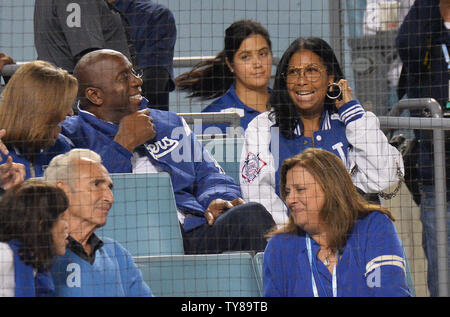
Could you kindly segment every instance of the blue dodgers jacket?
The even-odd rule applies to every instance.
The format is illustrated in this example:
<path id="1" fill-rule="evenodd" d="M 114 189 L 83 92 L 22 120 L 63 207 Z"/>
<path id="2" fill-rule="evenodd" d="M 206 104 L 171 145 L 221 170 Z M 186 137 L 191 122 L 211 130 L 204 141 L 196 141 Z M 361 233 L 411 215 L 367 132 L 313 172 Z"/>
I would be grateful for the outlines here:
<path id="1" fill-rule="evenodd" d="M 215 100 L 201 112 L 222 112 L 226 113 L 231 112 L 235 112 L 239 114 L 241 118 L 240 122 L 243 129 L 243 134 L 246 129 L 249 123 L 257 116 L 262 113 L 254 109 L 249 107 L 242 102 L 237 95 L 235 89 L 235 85 L 233 84 L 224 95 Z M 226 124 L 216 124 L 214 125 L 203 125 L 202 130 L 204 134 L 215 134 L 204 130 L 212 126 L 220 128 L 225 135 L 227 126 Z M 272 90 L 268 87 L 269 91 Z"/>
<path id="2" fill-rule="evenodd" d="M 358 219 L 344 247 L 343 252 L 339 254 L 339 258 L 336 269 L 337 297 L 368 297 L 379 296 L 383 297 L 400 296 L 411 296 L 407 283 L 405 257 L 401 243 L 392 221 L 384 214 L 374 211 L 362 219 Z M 309 262 L 305 234 L 282 234 L 273 236 L 269 241 L 264 254 L 263 267 L 264 296 L 285 297 L 313 297 L 312 270 L 319 297 L 332 297 L 332 275 L 328 269 L 317 257 L 320 246 L 313 240 L 311 244 L 312 256 L 312 266 Z"/>
<path id="3" fill-rule="evenodd" d="M 21 152 L 17 149 L 13 148 L 8 148 L 9 152 L 8 156 L 12 156 L 14 163 L 20 163 L 24 165 L 26 170 L 26 175 L 25 179 L 36 177 L 42 177 L 45 169 L 48 165 L 52 158 L 59 154 L 67 152 L 71 150 L 70 142 L 67 138 L 60 134 L 57 139 L 54 145 L 47 149 L 42 150 L 38 153 L 34 155 L 34 161 L 32 162 L 25 158 L 26 157 L 25 153 Z M 0 153 L 1 157 L 1 161 L 0 164 L 2 164 L 6 161 L 7 157 L 2 153 Z"/>
<path id="4" fill-rule="evenodd" d="M 220 166 L 196 138 L 182 118 L 173 112 L 151 109 L 150 115 L 153 119 L 156 131 L 156 137 L 137 149 L 143 151 L 153 165 L 170 174 L 178 209 L 187 215 L 184 222 L 183 229 L 189 231 L 206 223 L 204 212 L 212 200 L 220 198 L 226 200 L 232 200 L 242 196 L 239 185 L 235 184 L 233 178 L 227 175 Z M 110 173 L 132 173 L 131 153 L 113 140 L 118 130 L 118 125 L 104 121 L 87 112 L 80 109 L 80 114 L 66 119 L 62 124 L 62 134 L 69 138 L 75 147 L 88 148 L 96 152 L 102 157 L 103 163 Z"/>
<path id="5" fill-rule="evenodd" d="M 366 112 L 356 99 L 348 102 L 339 109 L 338 113 L 330 113 L 325 109 L 322 116 L 319 130 L 314 132 L 313 137 L 305 137 L 301 123 L 295 130 L 293 139 L 288 139 L 282 135 L 272 119 L 270 111 L 263 113 L 250 122 L 245 133 L 245 141 L 242 150 L 240 168 L 240 182 L 244 200 L 261 203 L 272 215 L 277 225 L 282 225 L 287 221 L 288 211 L 280 196 L 279 182 L 280 168 L 285 159 L 293 156 L 311 147 L 321 148 L 337 155 L 343 162 L 351 174 L 354 185 L 366 193 L 376 193 L 392 186 L 400 181 L 398 174 L 399 169 L 404 174 L 403 160 L 398 150 L 390 144 L 381 129 L 378 118 L 372 112 Z"/>

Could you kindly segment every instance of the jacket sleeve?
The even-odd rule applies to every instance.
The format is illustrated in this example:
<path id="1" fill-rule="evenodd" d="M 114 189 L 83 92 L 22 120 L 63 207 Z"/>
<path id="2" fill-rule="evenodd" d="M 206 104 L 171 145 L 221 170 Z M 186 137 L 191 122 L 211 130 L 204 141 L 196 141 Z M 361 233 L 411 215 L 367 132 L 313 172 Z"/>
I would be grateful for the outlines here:
<path id="1" fill-rule="evenodd" d="M 365 235 L 365 243 L 359 247 L 364 253 L 365 276 L 367 286 L 373 290 L 375 296 L 388 297 L 411 296 L 407 281 L 407 273 L 406 258 L 398 234 L 392 221 L 386 215 L 379 212 L 375 212 L 368 216 L 370 219 L 364 232 L 359 232 L 360 237 Z"/>
<path id="2" fill-rule="evenodd" d="M 94 150 L 102 157 L 102 163 L 107 169 L 111 173 L 132 173 L 132 167 L 131 160 L 132 154 L 128 150 L 124 148 L 119 144 L 112 140 L 111 139 L 109 143 L 103 144 Z"/>
<path id="3" fill-rule="evenodd" d="M 282 262 L 283 256 L 279 252 L 280 249 L 283 250 L 282 246 L 277 245 L 278 239 L 275 235 L 269 241 L 264 253 L 262 272 L 263 276 L 263 288 L 264 290 L 263 295 L 266 297 L 286 297 L 286 292 L 282 290 L 285 289 L 284 283 L 286 278 L 282 272 L 285 267 Z"/>
<path id="4" fill-rule="evenodd" d="M 271 214 L 276 224 L 279 226 L 285 223 L 288 219 L 286 206 L 276 192 L 276 175 L 277 163 L 270 150 L 271 137 L 271 122 L 268 117 L 268 112 L 256 117 L 248 126 L 245 133 L 245 137 L 240 160 L 240 171 L 239 175 L 241 188 L 244 200 L 250 202 L 257 202 L 263 205 Z M 277 135 L 272 136 L 277 138 Z"/>
<path id="5" fill-rule="evenodd" d="M 69 142 L 71 146 L 79 148 L 87 148 L 92 150 L 101 156 L 103 165 L 105 166 L 110 173 L 132 173 L 132 168 L 131 159 L 132 155 L 129 151 L 113 140 L 109 137 L 99 132 L 80 119 L 79 120 L 80 124 L 73 124 L 67 120 L 60 125 L 62 129 L 61 133 Z"/>
<path id="6" fill-rule="evenodd" d="M 153 295 L 151 290 L 143 279 L 141 272 L 134 262 L 132 257 L 130 253 L 117 242 L 115 242 L 115 254 L 119 263 L 121 276 L 123 285 L 124 291 L 127 297 L 152 297 Z"/>
<path id="7" fill-rule="evenodd" d="M 204 146 L 199 142 L 186 123 L 183 118 L 182 121 L 186 135 L 190 139 L 189 143 L 191 148 L 192 157 L 191 158 L 194 165 L 195 180 L 194 189 L 194 194 L 198 202 L 206 209 L 213 200 L 219 198 L 230 201 L 242 196 L 240 188 L 234 181 L 232 177 L 225 174 L 225 172 L 219 164 Z"/>
<path id="8" fill-rule="evenodd" d="M 386 189 L 397 184 L 400 180 L 399 172 L 404 176 L 404 168 L 403 159 L 399 151 L 394 147 L 389 144 L 387 138 L 381 130 L 378 118 L 372 112 L 365 112 L 357 100 L 354 100 L 341 107 L 339 113 L 341 120 L 346 126 L 346 136 L 351 146 L 348 154 L 347 165 L 348 170 L 352 173 L 352 178 L 355 185 L 366 193 L 376 193 Z"/>

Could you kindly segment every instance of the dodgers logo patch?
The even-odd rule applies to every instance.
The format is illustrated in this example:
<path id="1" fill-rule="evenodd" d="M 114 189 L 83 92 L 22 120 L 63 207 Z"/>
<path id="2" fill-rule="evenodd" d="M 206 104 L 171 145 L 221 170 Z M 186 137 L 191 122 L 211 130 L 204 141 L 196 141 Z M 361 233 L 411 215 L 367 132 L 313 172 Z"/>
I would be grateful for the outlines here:
<path id="1" fill-rule="evenodd" d="M 162 157 L 166 155 L 172 151 L 178 146 L 179 142 L 179 141 L 173 139 L 169 139 L 167 136 L 165 137 L 159 141 L 155 142 L 152 144 L 145 144 L 146 148 L 153 157 L 153 158 L 157 160 Z"/>
<path id="2" fill-rule="evenodd" d="M 259 154 L 256 155 L 250 152 L 249 152 L 244 162 L 241 172 L 243 179 L 245 180 L 249 183 L 253 181 L 260 173 L 262 169 L 263 168 L 268 164 L 260 158 L 259 159 Z"/>

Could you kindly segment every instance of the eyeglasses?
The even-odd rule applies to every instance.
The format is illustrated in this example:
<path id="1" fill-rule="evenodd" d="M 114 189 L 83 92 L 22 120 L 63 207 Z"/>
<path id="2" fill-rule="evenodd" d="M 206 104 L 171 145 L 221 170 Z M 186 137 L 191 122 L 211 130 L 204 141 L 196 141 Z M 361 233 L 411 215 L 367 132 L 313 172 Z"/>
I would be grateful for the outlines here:
<path id="1" fill-rule="evenodd" d="M 127 72 L 123 72 L 119 78 L 120 81 L 128 81 L 132 78 L 130 77 L 133 76 L 137 78 L 141 78 L 143 75 L 143 70 L 140 70 L 136 71 L 136 70 L 132 68 Z"/>
<path id="2" fill-rule="evenodd" d="M 297 80 L 302 76 L 307 80 L 312 82 L 316 82 L 317 81 L 321 78 L 322 74 L 325 70 L 325 68 L 324 67 L 317 64 L 308 64 L 308 65 L 301 67 L 289 67 L 286 72 L 282 74 L 285 79 L 287 83 L 291 83 Z"/>

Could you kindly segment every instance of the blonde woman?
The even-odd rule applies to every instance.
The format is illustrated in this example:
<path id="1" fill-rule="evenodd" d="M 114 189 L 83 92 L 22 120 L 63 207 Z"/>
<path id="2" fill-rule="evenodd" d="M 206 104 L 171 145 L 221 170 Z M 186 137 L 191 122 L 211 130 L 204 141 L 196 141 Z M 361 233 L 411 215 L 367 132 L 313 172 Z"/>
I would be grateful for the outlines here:
<path id="1" fill-rule="evenodd" d="M 14 162 L 24 164 L 26 168 L 26 178 L 42 176 L 43 172 L 42 167 L 48 164 L 52 157 L 60 153 L 67 152 L 71 147 L 60 133 L 61 129 L 59 123 L 72 113 L 72 106 L 76 97 L 78 86 L 76 78 L 64 70 L 44 61 L 32 61 L 21 66 L 11 78 L 3 92 L 0 104 L 0 127 L 6 130 L 6 134 L 2 139 L 9 151 L 9 155 L 2 154 L 2 162 L 8 161 L 8 156 L 11 156 Z"/>
<path id="2" fill-rule="evenodd" d="M 384 207 L 368 203 L 357 192 L 350 176 L 341 160 L 335 154 L 320 149 L 310 148 L 300 154 L 286 160 L 281 169 L 280 183 L 282 198 L 290 211 L 289 220 L 282 228 L 274 230 L 265 251 L 263 267 L 265 296 L 326 296 L 330 297 L 381 296 L 410 296 L 406 278 L 406 261 L 401 242 L 393 224 L 393 219 L 389 211 Z"/>

